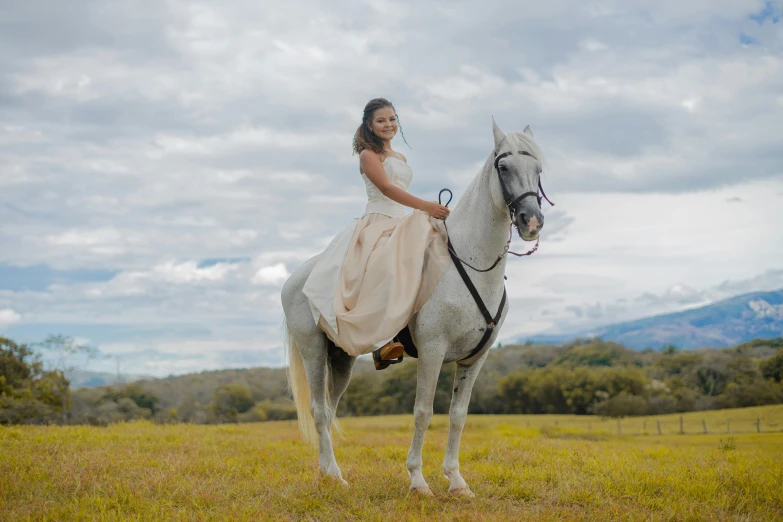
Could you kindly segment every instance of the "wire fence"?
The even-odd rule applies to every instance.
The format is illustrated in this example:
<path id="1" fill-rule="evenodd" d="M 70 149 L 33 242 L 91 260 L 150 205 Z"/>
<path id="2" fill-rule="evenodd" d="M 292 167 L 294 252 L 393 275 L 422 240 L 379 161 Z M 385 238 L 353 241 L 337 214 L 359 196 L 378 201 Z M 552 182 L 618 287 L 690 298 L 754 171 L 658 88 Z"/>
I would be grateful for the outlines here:
<path id="1" fill-rule="evenodd" d="M 760 433 L 783 433 L 783 419 L 758 417 L 742 417 L 738 418 L 722 417 L 712 414 L 702 416 L 690 415 L 651 417 L 628 417 L 615 419 L 587 416 L 532 416 L 523 424 L 529 427 L 557 427 L 599 434 L 634 435 L 660 435 L 731 434 Z"/>

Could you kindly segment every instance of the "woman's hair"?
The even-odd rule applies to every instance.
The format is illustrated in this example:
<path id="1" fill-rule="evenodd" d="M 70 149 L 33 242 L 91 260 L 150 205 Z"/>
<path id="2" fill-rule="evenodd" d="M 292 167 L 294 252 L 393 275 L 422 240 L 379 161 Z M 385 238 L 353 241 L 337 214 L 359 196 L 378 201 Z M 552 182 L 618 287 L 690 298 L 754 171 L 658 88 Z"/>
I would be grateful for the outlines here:
<path id="1" fill-rule="evenodd" d="M 353 154 L 360 154 L 364 149 L 369 149 L 380 155 L 384 155 L 383 144 L 381 139 L 372 132 L 369 126 L 376 110 L 387 107 L 392 108 L 397 119 L 399 129 L 404 142 L 410 147 L 405 139 L 400 122 L 393 104 L 385 98 L 376 98 L 369 101 L 365 106 L 362 121 L 354 136 L 353 143 Z"/>

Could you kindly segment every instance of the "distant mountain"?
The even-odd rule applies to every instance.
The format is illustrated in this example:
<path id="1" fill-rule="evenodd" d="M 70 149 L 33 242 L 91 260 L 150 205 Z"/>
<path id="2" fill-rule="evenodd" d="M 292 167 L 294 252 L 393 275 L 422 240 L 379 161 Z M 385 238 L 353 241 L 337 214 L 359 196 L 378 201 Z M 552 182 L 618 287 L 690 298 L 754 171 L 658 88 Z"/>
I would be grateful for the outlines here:
<path id="1" fill-rule="evenodd" d="M 85 371 L 80 371 L 67 374 L 67 378 L 70 380 L 72 388 L 91 388 L 116 384 L 121 383 L 128 383 L 143 379 L 151 379 L 151 376 L 142 375 L 120 374 L 119 377 L 116 373 Z"/>
<path id="2" fill-rule="evenodd" d="M 617 342 L 636 349 L 659 348 L 670 343 L 680 348 L 726 347 L 750 341 L 756 338 L 773 338 L 783 336 L 783 289 L 777 291 L 752 293 L 734 297 L 699 308 L 602 327 L 580 333 L 559 335 L 541 335 L 518 339 L 523 342 L 528 340 L 539 343 L 561 343 L 577 338 L 589 338 L 596 337 Z"/>

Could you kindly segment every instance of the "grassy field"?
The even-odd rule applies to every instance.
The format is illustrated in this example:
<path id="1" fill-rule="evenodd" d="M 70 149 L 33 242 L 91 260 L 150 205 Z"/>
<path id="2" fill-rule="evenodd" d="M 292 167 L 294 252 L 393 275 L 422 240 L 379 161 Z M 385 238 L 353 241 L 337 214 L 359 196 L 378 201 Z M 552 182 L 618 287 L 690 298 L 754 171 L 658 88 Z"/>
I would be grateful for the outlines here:
<path id="1" fill-rule="evenodd" d="M 412 433 L 412 416 L 343 419 L 346 437 L 337 441 L 336 454 L 350 488 L 317 478 L 316 451 L 300 442 L 295 422 L 210 426 L 178 425 L 161 426 L 143 422 L 99 427 L 0 427 L 0 520 L 572 520 L 783 520 L 783 406 L 684 414 L 683 425 L 686 435 L 679 435 L 680 415 L 622 420 L 619 436 L 616 421 L 572 416 L 469 416 L 463 439 L 461 458 L 462 473 L 476 494 L 476 499 L 453 499 L 447 493 L 448 484 L 440 472 L 448 426 L 447 416 L 435 416 L 425 444 L 425 475 L 436 498 L 423 498 L 409 493 L 405 460 Z M 659 419 L 663 435 L 656 434 Z"/>

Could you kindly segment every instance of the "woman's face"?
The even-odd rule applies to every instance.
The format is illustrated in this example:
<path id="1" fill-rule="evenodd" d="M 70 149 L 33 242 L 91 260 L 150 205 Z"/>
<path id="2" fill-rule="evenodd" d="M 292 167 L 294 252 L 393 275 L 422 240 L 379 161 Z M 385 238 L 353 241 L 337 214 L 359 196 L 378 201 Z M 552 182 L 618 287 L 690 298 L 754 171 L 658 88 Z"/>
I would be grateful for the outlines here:
<path id="1" fill-rule="evenodd" d="M 398 129 L 398 123 L 393 107 L 384 107 L 376 110 L 370 123 L 370 128 L 375 135 L 385 141 L 389 141 L 395 136 Z"/>

